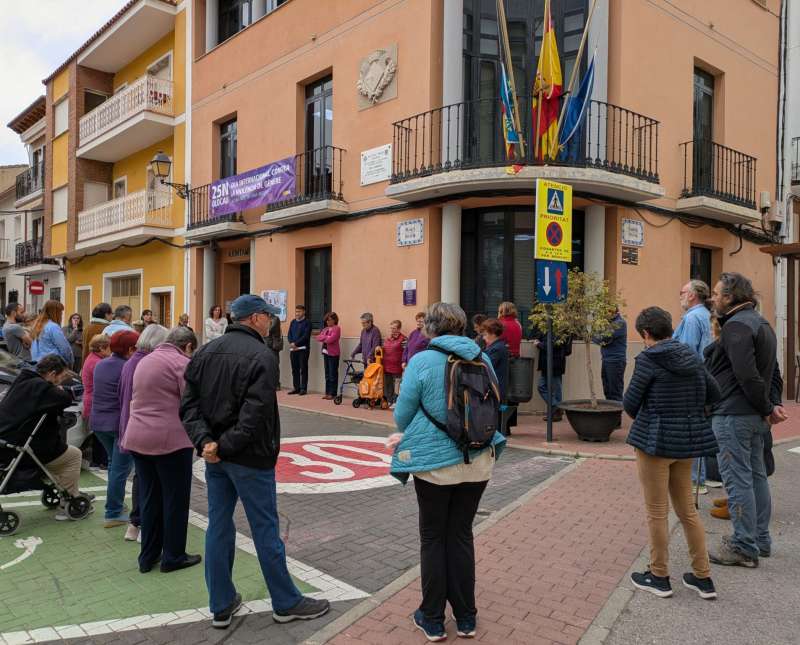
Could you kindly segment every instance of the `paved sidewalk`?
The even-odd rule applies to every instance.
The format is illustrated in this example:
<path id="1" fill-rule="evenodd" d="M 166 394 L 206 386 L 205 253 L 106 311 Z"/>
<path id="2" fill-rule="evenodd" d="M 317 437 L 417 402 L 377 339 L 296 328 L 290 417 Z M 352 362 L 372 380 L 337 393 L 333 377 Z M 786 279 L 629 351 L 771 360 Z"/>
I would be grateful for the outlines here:
<path id="1" fill-rule="evenodd" d="M 633 460 L 633 449 L 625 442 L 632 421 L 624 413 L 622 428 L 613 432 L 609 442 L 604 443 L 586 442 L 579 439 L 566 419 L 553 425 L 554 442 L 546 442 L 546 424 L 539 415 L 519 414 L 519 423 L 509 438 L 509 445 L 557 456 L 586 457 L 596 457 Z M 337 406 L 331 401 L 323 400 L 319 394 L 313 393 L 304 396 L 288 395 L 284 390 L 277 395 L 280 405 L 288 408 L 335 416 L 342 418 L 378 424 L 394 428 L 392 412 L 384 409 L 352 408 L 352 399 L 345 398 L 342 404 Z M 774 441 L 778 444 L 800 438 L 800 405 L 787 401 L 786 406 L 790 416 L 789 420 L 773 429 Z"/>
<path id="2" fill-rule="evenodd" d="M 478 629 L 476 643 L 572 644 L 577 643 L 645 545 L 647 537 L 633 463 L 594 459 L 580 462 L 572 471 L 559 478 L 476 538 Z M 420 600 L 420 582 L 418 578 L 329 641 L 339 645 L 365 644 L 422 643 L 425 637 L 413 626 L 410 617 Z M 456 638 L 454 623 L 446 624 L 451 641 Z"/>

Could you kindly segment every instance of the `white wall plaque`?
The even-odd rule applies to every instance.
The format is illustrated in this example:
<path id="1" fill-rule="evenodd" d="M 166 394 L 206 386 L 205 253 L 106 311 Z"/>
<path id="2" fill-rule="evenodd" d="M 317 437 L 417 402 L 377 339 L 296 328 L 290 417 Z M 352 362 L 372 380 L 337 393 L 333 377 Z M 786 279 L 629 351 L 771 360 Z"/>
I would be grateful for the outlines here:
<path id="1" fill-rule="evenodd" d="M 361 152 L 361 163 L 360 184 L 363 186 L 384 181 L 388 181 L 391 175 L 392 145 L 388 144 Z"/>
<path id="2" fill-rule="evenodd" d="M 408 220 L 397 223 L 397 246 L 404 247 L 404 246 L 419 245 L 424 243 L 424 220 L 420 218 L 418 219 Z"/>
<path id="3" fill-rule="evenodd" d="M 621 242 L 621 246 L 633 246 L 644 247 L 644 225 L 641 220 L 627 219 L 622 219 Z"/>

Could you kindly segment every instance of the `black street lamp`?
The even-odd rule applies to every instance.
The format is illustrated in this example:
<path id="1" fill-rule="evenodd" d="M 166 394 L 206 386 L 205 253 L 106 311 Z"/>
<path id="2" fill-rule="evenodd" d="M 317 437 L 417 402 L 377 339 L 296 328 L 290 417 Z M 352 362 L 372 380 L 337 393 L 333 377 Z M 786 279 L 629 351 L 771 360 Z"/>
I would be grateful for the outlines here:
<path id="1" fill-rule="evenodd" d="M 189 193 L 189 185 L 182 183 L 174 183 L 166 180 L 170 175 L 172 162 L 169 156 L 162 151 L 158 151 L 151 161 L 151 165 L 153 169 L 155 176 L 159 179 L 161 184 L 172 187 L 180 198 L 186 199 Z"/>

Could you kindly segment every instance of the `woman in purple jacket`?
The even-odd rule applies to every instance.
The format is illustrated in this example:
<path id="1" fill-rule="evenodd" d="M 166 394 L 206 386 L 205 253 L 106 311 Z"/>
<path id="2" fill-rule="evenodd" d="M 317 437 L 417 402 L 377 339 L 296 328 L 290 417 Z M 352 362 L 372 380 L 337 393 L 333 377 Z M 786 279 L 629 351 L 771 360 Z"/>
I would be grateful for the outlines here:
<path id="1" fill-rule="evenodd" d="M 122 369 L 127 361 L 134 352 L 139 336 L 135 331 L 120 331 L 112 336 L 110 340 L 111 355 L 96 364 L 93 377 L 93 392 L 90 427 L 105 448 L 109 463 L 104 528 L 111 528 L 128 524 L 129 518 L 124 508 L 125 486 L 132 467 L 132 459 L 129 455 L 119 450 L 120 405 L 119 392 L 119 385 Z"/>
<path id="2" fill-rule="evenodd" d="M 136 344 L 136 351 L 125 364 L 122 369 L 119 386 L 120 412 L 119 443 L 123 443 L 130 414 L 130 404 L 132 396 L 134 374 L 139 363 L 142 359 L 165 341 L 169 333 L 168 329 L 156 323 L 150 323 L 141 334 Z M 130 515 L 130 522 L 123 538 L 128 541 L 138 541 L 141 523 L 141 511 L 139 501 L 138 477 L 134 475 L 132 491 L 132 507 Z"/>
<path id="3" fill-rule="evenodd" d="M 403 352 L 402 361 L 402 367 L 404 370 L 412 357 L 417 353 L 426 350 L 430 341 L 425 335 L 423 330 L 424 326 L 425 312 L 420 312 L 415 315 L 416 327 L 409 335 Z"/>
<path id="4" fill-rule="evenodd" d="M 195 335 L 188 327 L 176 327 L 169 334 L 166 341 L 141 360 L 134 374 L 130 414 L 123 442 L 124 449 L 133 453 L 139 482 L 141 501 L 141 551 L 139 557 L 140 573 L 148 573 L 159 560 L 161 572 L 171 572 L 193 566 L 201 562 L 201 556 L 186 554 L 186 545 L 192 472 L 193 448 L 179 417 L 180 402 L 185 386 L 184 373 L 190 357 L 199 344 Z"/>

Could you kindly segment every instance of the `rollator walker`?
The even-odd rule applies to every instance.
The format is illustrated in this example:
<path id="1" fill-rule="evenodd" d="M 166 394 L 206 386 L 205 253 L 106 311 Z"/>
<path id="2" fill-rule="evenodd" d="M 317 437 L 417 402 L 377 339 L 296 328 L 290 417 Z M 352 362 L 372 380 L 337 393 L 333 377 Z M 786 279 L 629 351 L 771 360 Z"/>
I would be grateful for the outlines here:
<path id="1" fill-rule="evenodd" d="M 55 509 L 63 502 L 67 516 L 73 520 L 84 519 L 91 511 L 91 500 L 84 494 L 73 496 L 59 484 L 58 480 L 52 475 L 30 447 L 33 440 L 47 418 L 47 414 L 43 414 L 23 446 L 18 446 L 0 438 L 0 449 L 14 450 L 17 454 L 8 464 L 0 463 L 0 496 L 15 493 L 41 490 L 41 504 L 48 509 Z M 11 510 L 4 510 L 0 503 L 0 537 L 14 534 L 21 524 L 19 515 Z M 22 462 L 26 456 L 32 460 L 36 467 Z"/>

